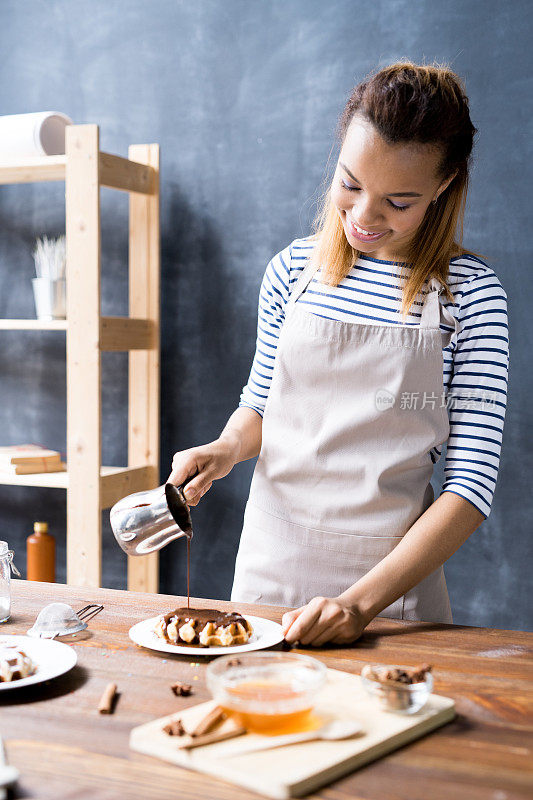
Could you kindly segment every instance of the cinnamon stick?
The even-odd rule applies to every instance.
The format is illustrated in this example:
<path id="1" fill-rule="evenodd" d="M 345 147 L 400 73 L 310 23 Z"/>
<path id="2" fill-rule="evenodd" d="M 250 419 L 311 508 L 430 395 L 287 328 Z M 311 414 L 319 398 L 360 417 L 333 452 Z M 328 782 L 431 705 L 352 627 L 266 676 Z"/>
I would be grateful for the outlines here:
<path id="1" fill-rule="evenodd" d="M 199 737 L 209 732 L 226 717 L 226 716 L 223 710 L 220 706 L 215 706 L 212 710 L 207 713 L 197 724 L 195 728 L 189 733 L 193 737 Z"/>
<path id="2" fill-rule="evenodd" d="M 177 742 L 178 749 L 189 750 L 209 744 L 222 741 L 248 733 L 244 727 L 240 727 L 235 724 L 235 727 L 224 730 L 216 730 L 210 733 L 205 734 L 200 737 L 184 737 Z"/>
<path id="3" fill-rule="evenodd" d="M 117 685 L 114 683 L 109 683 L 103 693 L 98 706 L 98 712 L 101 714 L 109 714 L 113 713 L 117 691 Z"/>

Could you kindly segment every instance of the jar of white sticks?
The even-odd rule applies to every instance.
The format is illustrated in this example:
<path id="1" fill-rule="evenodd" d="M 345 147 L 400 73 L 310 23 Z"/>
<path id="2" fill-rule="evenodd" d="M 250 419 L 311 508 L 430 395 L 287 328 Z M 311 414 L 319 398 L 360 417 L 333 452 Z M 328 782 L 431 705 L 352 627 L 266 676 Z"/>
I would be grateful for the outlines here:
<path id="1" fill-rule="evenodd" d="M 8 549 L 8 543 L 4 541 L 0 541 L 0 623 L 4 622 L 9 619 L 11 608 L 11 586 L 10 588 L 11 572 L 20 577 L 21 577 L 19 572 L 13 562 L 14 552 Z"/>
<path id="2" fill-rule="evenodd" d="M 32 280 L 37 317 L 42 320 L 66 319 L 66 281 L 65 277 L 66 261 L 66 241 L 65 236 L 61 236 L 54 240 L 49 240 L 46 235 L 42 239 L 38 239 L 33 253 L 37 277 Z"/>

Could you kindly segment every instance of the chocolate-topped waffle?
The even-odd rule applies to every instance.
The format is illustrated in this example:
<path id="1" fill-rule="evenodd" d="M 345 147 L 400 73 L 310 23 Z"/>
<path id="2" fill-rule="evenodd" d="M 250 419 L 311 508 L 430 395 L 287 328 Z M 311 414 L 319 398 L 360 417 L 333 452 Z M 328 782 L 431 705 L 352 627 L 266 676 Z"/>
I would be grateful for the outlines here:
<path id="1" fill-rule="evenodd" d="M 9 682 L 25 678 L 33 674 L 36 670 L 36 666 L 28 655 L 22 650 L 12 645 L 0 645 L 0 682 Z"/>
<path id="2" fill-rule="evenodd" d="M 210 609 L 177 608 L 173 611 L 159 617 L 155 627 L 155 634 L 170 644 L 197 646 L 201 647 L 242 645 L 248 642 L 253 632 L 252 626 L 241 614 Z"/>

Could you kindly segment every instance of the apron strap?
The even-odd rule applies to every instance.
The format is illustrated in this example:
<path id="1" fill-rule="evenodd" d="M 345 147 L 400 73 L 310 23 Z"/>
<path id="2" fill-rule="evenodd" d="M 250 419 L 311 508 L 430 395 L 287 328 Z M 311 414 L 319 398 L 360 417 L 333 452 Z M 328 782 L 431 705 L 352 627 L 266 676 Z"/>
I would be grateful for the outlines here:
<path id="1" fill-rule="evenodd" d="M 297 302 L 296 301 L 305 290 L 311 281 L 315 273 L 320 268 L 314 264 L 309 259 L 291 291 L 286 307 L 286 311 Z"/>
<path id="2" fill-rule="evenodd" d="M 459 321 L 453 315 L 445 306 L 440 303 L 439 296 L 444 292 L 444 287 L 435 276 L 429 280 L 428 288 L 421 314 L 420 327 L 427 328 L 440 329 L 441 321 L 454 329 L 447 335 L 449 340 L 454 334 L 457 335 L 460 329 Z"/>
<path id="3" fill-rule="evenodd" d="M 441 321 L 454 329 L 450 332 L 443 332 L 443 346 L 455 335 L 459 333 L 460 323 L 446 307 L 440 303 L 439 297 L 445 289 L 436 277 L 432 277 L 428 284 L 428 289 L 422 310 L 420 322 L 420 328 L 440 329 Z M 308 260 L 303 270 L 290 293 L 286 308 L 286 312 L 292 307 L 307 288 L 319 267 Z"/>

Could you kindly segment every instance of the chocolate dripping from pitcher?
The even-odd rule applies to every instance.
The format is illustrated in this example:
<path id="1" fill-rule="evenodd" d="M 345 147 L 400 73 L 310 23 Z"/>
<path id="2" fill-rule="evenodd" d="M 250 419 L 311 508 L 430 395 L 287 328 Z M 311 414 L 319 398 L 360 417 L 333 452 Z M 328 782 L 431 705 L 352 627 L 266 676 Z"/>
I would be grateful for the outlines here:
<path id="1" fill-rule="evenodd" d="M 165 484 L 165 493 L 169 509 L 174 519 L 179 527 L 185 535 L 187 542 L 187 595 L 188 601 L 187 608 L 190 608 L 190 544 L 193 533 L 189 507 L 186 501 L 181 487 L 177 487 L 172 484 Z"/>
<path id="2" fill-rule="evenodd" d="M 187 608 L 190 609 L 190 544 L 191 540 L 190 537 L 187 537 Z"/>

